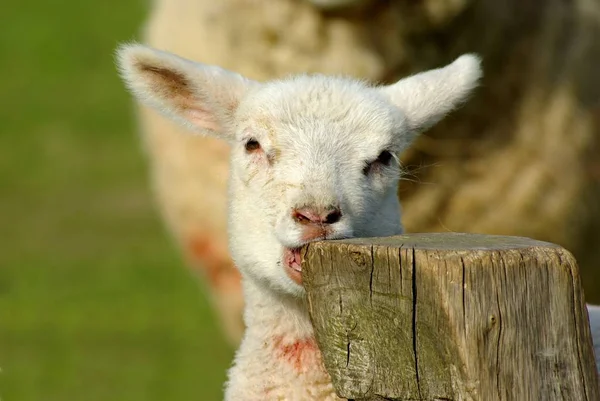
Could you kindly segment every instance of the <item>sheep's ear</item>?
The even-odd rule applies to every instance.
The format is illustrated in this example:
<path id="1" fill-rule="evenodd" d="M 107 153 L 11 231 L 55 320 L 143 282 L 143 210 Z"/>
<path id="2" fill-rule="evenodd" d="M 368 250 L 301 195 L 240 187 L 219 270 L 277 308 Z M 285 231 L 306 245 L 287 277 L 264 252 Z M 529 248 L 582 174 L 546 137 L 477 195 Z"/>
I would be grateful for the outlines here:
<path id="1" fill-rule="evenodd" d="M 122 45 L 117 51 L 117 63 L 123 79 L 131 92 L 143 103 L 153 107 L 198 132 L 219 137 L 228 140 L 234 139 L 231 127 L 233 116 L 241 99 L 251 86 L 259 84 L 241 76 L 218 67 L 205 65 L 187 60 L 172 54 L 140 45 Z"/>
<path id="2" fill-rule="evenodd" d="M 405 78 L 392 85 L 382 87 L 380 90 L 391 99 L 392 103 L 404 112 L 413 131 L 417 133 L 427 129 L 443 118 L 446 114 L 466 100 L 477 84 L 482 75 L 479 56 L 467 54 L 461 56 L 452 63 L 442 68 L 431 70 Z"/>

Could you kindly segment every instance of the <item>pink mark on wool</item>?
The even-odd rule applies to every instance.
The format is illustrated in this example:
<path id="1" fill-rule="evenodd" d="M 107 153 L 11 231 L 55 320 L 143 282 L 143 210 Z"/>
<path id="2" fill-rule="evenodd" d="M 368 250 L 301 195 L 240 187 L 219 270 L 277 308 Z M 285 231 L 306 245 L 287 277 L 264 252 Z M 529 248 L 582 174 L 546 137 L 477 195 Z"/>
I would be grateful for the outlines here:
<path id="1" fill-rule="evenodd" d="M 284 342 L 283 336 L 276 336 L 273 341 L 276 356 L 290 364 L 297 372 L 307 372 L 311 367 L 320 366 L 320 354 L 314 338 L 310 338 L 298 339 L 292 342 Z"/>
<path id="2" fill-rule="evenodd" d="M 231 291 L 236 292 L 240 290 L 241 286 L 241 277 L 238 270 L 235 267 L 225 248 L 221 246 L 215 239 L 208 234 L 197 233 L 189 236 L 187 243 L 187 251 L 193 262 L 195 262 L 205 274 L 211 287 L 220 291 Z"/>

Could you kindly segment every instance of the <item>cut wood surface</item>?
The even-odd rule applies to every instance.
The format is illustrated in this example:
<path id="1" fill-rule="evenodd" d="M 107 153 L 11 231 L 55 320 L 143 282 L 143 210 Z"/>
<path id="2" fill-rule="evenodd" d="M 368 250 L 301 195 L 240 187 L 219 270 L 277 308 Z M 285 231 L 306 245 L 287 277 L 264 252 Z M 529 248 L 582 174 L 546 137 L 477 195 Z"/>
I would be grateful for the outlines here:
<path id="1" fill-rule="evenodd" d="M 587 314 L 576 261 L 570 253 L 557 245 L 519 237 L 445 233 L 441 234 L 414 234 L 382 238 L 352 239 L 312 243 L 303 250 L 303 279 L 308 295 L 309 310 L 324 362 L 339 396 L 359 400 L 600 400 L 597 375 Z"/>

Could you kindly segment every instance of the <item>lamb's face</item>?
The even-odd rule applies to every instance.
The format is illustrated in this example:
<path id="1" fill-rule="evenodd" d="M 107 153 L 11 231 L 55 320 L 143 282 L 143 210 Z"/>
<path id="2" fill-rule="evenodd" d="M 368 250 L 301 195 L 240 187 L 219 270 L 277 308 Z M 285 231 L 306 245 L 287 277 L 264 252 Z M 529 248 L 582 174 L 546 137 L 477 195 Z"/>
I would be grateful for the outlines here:
<path id="1" fill-rule="evenodd" d="M 385 87 L 372 87 L 352 80 L 319 76 L 305 76 L 263 84 L 252 81 L 222 69 L 191 62 L 170 54 L 135 45 L 121 48 L 118 55 L 123 76 L 131 90 L 143 101 L 195 130 L 228 141 L 232 146 L 230 194 L 230 247 L 233 257 L 244 276 L 278 292 L 296 295 L 302 294 L 301 271 L 298 248 L 310 241 L 358 236 L 385 236 L 401 232 L 399 205 L 396 195 L 397 183 L 401 170 L 397 157 L 410 143 L 416 133 L 430 126 L 467 97 L 481 75 L 478 59 L 473 56 L 463 56 L 447 67 L 419 74 Z"/>
<path id="2" fill-rule="evenodd" d="M 403 114 L 375 89 L 353 81 L 316 76 L 271 83 L 251 92 L 241 103 L 235 117 L 236 136 L 232 148 L 232 181 L 236 212 L 232 217 L 232 250 L 241 269 L 248 268 L 248 273 L 266 280 L 287 291 L 297 292 L 302 289 L 298 248 L 310 241 L 358 236 L 382 236 L 400 233 L 401 227 L 396 190 L 400 169 L 397 156 L 409 145 L 412 133 Z"/>

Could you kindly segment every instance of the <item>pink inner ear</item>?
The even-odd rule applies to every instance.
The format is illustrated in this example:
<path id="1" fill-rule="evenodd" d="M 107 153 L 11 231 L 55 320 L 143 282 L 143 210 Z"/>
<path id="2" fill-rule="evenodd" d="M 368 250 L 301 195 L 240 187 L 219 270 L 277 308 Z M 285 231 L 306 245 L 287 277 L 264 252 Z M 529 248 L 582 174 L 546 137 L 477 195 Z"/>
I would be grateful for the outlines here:
<path id="1" fill-rule="evenodd" d="M 188 108 L 185 112 L 187 118 L 193 125 L 203 129 L 208 130 L 215 132 L 221 132 L 221 127 L 214 115 L 214 114 L 210 112 L 195 105 L 193 108 Z"/>
<path id="2" fill-rule="evenodd" d="M 217 117 L 196 94 L 197 89 L 188 81 L 188 77 L 183 73 L 174 68 L 169 68 L 168 66 L 156 65 L 139 61 L 135 66 L 147 80 L 147 84 L 151 90 L 160 97 L 174 109 L 177 113 L 181 113 L 184 118 L 198 128 L 215 132 L 220 132 L 222 128 L 218 122 Z"/>

